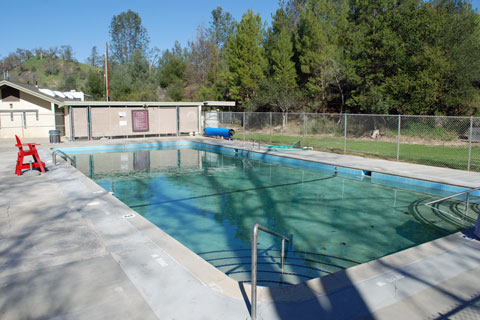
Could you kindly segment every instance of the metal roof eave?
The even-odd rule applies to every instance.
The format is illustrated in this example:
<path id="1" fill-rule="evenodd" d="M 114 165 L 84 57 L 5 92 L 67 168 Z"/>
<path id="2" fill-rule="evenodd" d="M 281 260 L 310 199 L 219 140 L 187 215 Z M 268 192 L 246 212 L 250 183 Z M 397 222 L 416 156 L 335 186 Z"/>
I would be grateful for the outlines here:
<path id="1" fill-rule="evenodd" d="M 204 101 L 203 104 L 205 106 L 221 106 L 219 107 L 228 106 L 235 106 L 236 104 L 236 102 L 234 101 Z"/>
<path id="2" fill-rule="evenodd" d="M 207 106 L 235 106 L 235 102 L 224 101 L 226 102 L 218 101 L 192 102 L 145 102 L 123 101 L 109 101 L 111 102 L 103 101 L 65 101 L 60 104 L 61 107 L 88 107 L 86 106 L 95 107 L 107 107 L 111 106 L 116 107 L 123 107 L 127 106 L 136 107 L 165 107 L 188 106 L 192 107 Z"/>

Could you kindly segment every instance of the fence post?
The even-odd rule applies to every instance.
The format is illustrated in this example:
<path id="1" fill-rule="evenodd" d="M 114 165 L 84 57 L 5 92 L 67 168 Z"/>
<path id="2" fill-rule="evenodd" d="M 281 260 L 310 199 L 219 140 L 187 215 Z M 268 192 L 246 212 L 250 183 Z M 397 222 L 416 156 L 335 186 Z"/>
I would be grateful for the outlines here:
<path id="1" fill-rule="evenodd" d="M 92 132 L 91 115 L 91 108 L 89 105 L 87 108 L 87 126 L 88 140 L 91 140 L 92 138 Z"/>
<path id="2" fill-rule="evenodd" d="M 272 142 L 272 112 L 268 113 L 270 114 L 270 145 Z"/>
<path id="3" fill-rule="evenodd" d="M 347 137 L 347 115 L 345 112 L 344 116 L 345 120 L 344 118 L 344 153 L 346 153 L 346 149 Z"/>
<path id="4" fill-rule="evenodd" d="M 179 108 L 180 107 L 176 106 L 176 117 L 175 115 L 176 119 L 175 121 L 176 125 L 176 136 L 179 136 L 180 123 L 179 122 Z"/>
<path id="5" fill-rule="evenodd" d="M 470 171 L 471 161 L 471 154 L 472 140 L 473 122 L 473 116 L 471 116 L 470 119 L 469 137 L 469 144 L 468 157 L 468 161 L 467 170 Z"/>
<path id="6" fill-rule="evenodd" d="M 69 106 L 70 126 L 70 140 L 74 141 L 73 140 L 75 139 L 74 132 L 74 119 L 73 110 L 75 110 L 71 107 L 73 106 Z"/>
<path id="7" fill-rule="evenodd" d="M 401 131 L 401 115 L 398 115 L 398 120 L 397 137 L 397 150 L 396 159 L 398 162 L 399 158 L 400 147 L 401 135 L 400 137 Z"/>
<path id="8" fill-rule="evenodd" d="M 306 128 L 306 115 L 304 111 L 303 114 L 303 131 L 302 142 L 302 146 L 304 145 L 304 141 Z"/>
<path id="9" fill-rule="evenodd" d="M 245 131 L 246 125 L 245 126 L 246 118 L 246 114 L 247 113 L 243 112 L 243 140 L 246 140 L 246 135 Z"/>

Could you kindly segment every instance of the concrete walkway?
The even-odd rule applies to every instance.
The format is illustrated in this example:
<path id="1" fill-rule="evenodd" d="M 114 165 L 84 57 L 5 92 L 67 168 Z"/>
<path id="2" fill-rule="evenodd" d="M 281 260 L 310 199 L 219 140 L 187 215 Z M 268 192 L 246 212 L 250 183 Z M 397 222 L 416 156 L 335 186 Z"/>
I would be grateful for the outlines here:
<path id="1" fill-rule="evenodd" d="M 27 172 L 19 177 L 13 175 L 17 152 L 13 140 L 0 143 L 0 319 L 247 319 L 249 315 L 249 287 L 236 284 L 222 287 L 222 279 L 202 278 L 200 270 L 206 269 L 204 261 L 183 262 L 183 257 L 192 256 L 171 245 L 175 242 L 75 169 L 64 163 L 53 167 L 48 143 L 38 139 L 42 159 L 47 161 L 48 172 L 44 175 Z M 257 319 L 480 319 L 480 242 L 470 234 L 459 233 L 415 248 L 315 280 L 291 290 L 271 291 L 260 296 Z M 293 153 L 288 156 L 381 172 L 385 172 L 468 187 L 480 186 L 480 174 L 454 170 L 318 152 Z M 136 143 L 166 139 L 126 140 L 62 143 L 61 147 L 90 145 Z M 250 148 L 251 144 L 199 138 L 194 140 Z M 282 298 L 272 300 L 266 296 Z"/>

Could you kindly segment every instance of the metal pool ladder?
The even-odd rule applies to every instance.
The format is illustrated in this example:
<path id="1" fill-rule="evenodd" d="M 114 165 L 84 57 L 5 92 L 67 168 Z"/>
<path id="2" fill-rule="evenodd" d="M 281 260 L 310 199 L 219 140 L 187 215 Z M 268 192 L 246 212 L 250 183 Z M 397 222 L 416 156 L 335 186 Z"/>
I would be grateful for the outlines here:
<path id="1" fill-rule="evenodd" d="M 74 167 L 76 167 L 76 161 L 64 152 L 60 150 L 54 150 L 52 154 L 52 161 L 54 165 L 58 165 L 57 164 L 56 158 L 58 153 L 60 153 L 64 156 L 70 160 Z"/>
<path id="2" fill-rule="evenodd" d="M 284 269 L 285 251 L 285 241 L 290 242 L 290 239 L 284 236 L 256 223 L 253 227 L 252 234 L 252 243 L 251 276 L 251 319 L 254 320 L 256 319 L 256 308 L 257 300 L 256 296 L 257 290 L 257 244 L 258 230 L 260 230 L 280 238 L 282 239 L 281 252 L 281 266 L 282 274 Z"/>
<path id="3" fill-rule="evenodd" d="M 446 200 L 460 196 L 464 194 L 466 194 L 465 205 L 464 216 L 464 220 L 469 206 L 470 198 L 470 193 L 474 191 L 480 190 L 480 186 L 478 187 L 472 188 L 468 190 L 449 196 L 426 203 L 424 205 L 436 210 L 437 210 L 443 213 L 447 213 L 438 208 L 435 208 L 433 205 Z"/>

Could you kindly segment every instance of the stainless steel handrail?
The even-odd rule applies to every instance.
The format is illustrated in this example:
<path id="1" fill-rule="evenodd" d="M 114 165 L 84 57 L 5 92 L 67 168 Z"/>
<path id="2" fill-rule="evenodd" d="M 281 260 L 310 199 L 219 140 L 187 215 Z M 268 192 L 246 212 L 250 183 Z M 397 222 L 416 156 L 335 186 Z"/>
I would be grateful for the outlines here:
<path id="1" fill-rule="evenodd" d="M 71 163 L 76 167 L 76 161 L 64 152 L 60 150 L 54 150 L 52 154 L 52 161 L 54 165 L 57 165 L 56 158 L 57 154 L 60 153 L 66 157 L 66 158 L 70 159 Z"/>
<path id="2" fill-rule="evenodd" d="M 474 191 L 480 190 L 480 187 L 475 187 L 450 196 L 444 197 L 424 204 L 424 205 L 441 212 L 446 213 L 445 212 L 438 208 L 433 207 L 434 204 L 453 198 L 457 197 L 464 194 L 468 195 L 466 197 L 464 214 L 465 215 L 466 215 L 469 205 L 470 199 L 470 193 Z M 464 217 L 465 220 L 465 216 Z"/>
<path id="3" fill-rule="evenodd" d="M 258 230 L 260 230 L 280 238 L 282 239 L 281 260 L 281 269 L 283 274 L 285 255 L 285 241 L 290 242 L 290 239 L 284 236 L 258 224 L 254 224 L 252 231 L 252 256 L 251 287 L 251 319 L 254 320 L 256 319 L 256 308 L 257 300 L 256 302 L 257 290 L 257 244 Z"/>
<path id="4" fill-rule="evenodd" d="M 424 205 L 429 206 L 436 203 L 453 198 L 463 194 L 467 193 L 467 195 L 471 192 L 475 191 L 480 190 L 480 187 L 476 187 L 456 194 L 439 199 L 429 202 Z"/>

